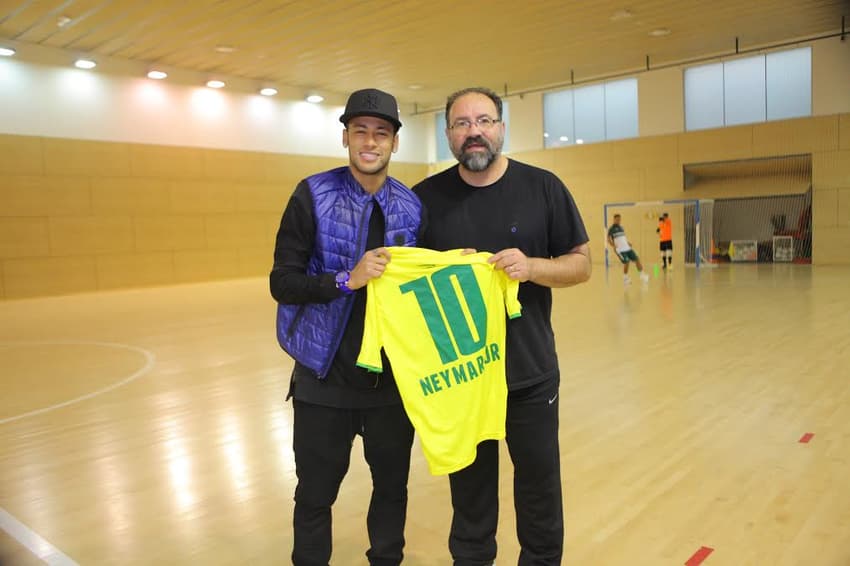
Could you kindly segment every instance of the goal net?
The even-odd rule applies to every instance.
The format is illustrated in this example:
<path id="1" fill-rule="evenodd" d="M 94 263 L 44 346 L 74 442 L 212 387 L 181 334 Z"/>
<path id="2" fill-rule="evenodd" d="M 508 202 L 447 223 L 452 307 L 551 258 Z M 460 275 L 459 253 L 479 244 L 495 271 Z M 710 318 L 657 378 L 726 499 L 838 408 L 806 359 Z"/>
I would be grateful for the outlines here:
<path id="1" fill-rule="evenodd" d="M 605 262 L 606 268 L 620 263 L 607 241 L 607 235 L 615 214 L 621 215 L 621 224 L 630 243 L 646 268 L 651 268 L 655 265 L 662 265 L 659 234 L 657 230 L 661 216 L 667 212 L 672 223 L 673 265 L 688 265 L 698 267 L 714 266 L 712 262 L 712 255 L 714 247 L 713 228 L 714 199 L 683 199 L 676 200 L 605 203 L 603 212 L 604 226 Z"/>

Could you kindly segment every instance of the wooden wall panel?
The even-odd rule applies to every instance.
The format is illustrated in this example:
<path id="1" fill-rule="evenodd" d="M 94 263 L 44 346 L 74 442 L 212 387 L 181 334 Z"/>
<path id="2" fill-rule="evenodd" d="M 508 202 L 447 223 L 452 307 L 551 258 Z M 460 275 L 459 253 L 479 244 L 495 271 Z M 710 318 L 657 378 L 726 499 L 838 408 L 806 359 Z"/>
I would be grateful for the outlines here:
<path id="1" fill-rule="evenodd" d="M 20 258 L 3 261 L 4 290 L 6 299 L 14 299 L 52 295 L 63 295 L 97 290 L 98 286 L 96 269 L 94 256 L 68 257 Z"/>
<path id="2" fill-rule="evenodd" d="M 843 150 L 850 150 L 850 114 L 843 114 L 839 116 L 839 147 Z"/>
<path id="3" fill-rule="evenodd" d="M 753 134 L 753 150 L 755 155 L 762 156 L 805 154 L 838 149 L 839 134 L 838 123 L 838 115 L 821 117 L 807 118 L 762 123 L 752 126 Z"/>
<path id="4" fill-rule="evenodd" d="M 752 131 L 752 126 L 737 126 L 733 127 L 703 130 L 678 134 L 679 162 L 683 164 L 748 159 L 755 156 L 753 148 Z"/>
<path id="5" fill-rule="evenodd" d="M 50 248 L 48 232 L 47 219 L 42 217 L 0 217 L 0 258 L 40 257 L 49 255 Z"/>
<path id="6" fill-rule="evenodd" d="M 42 138 L 24 136 L 0 134 L 0 175 L 42 175 L 44 171 L 44 163 L 42 143 Z"/>
<path id="7" fill-rule="evenodd" d="M 152 252 L 148 253 L 135 253 L 100 255 L 96 257 L 96 266 L 98 285 L 98 289 L 111 289 L 171 284 L 175 283 L 173 255 L 171 252 Z"/>
<path id="8" fill-rule="evenodd" d="M 82 175 L 91 177 L 130 176 L 130 157 L 128 144 L 118 143 L 50 138 L 43 138 L 43 149 L 44 173 L 51 175 Z"/>
<path id="9" fill-rule="evenodd" d="M 275 237 L 283 208 L 298 182 L 309 175 L 346 163 L 344 158 L 261 153 L 0 135 L 0 292 L 5 299 L 141 285 L 164 284 L 266 274 L 270 270 Z M 789 152 L 813 154 L 813 261 L 849 263 L 846 250 L 850 245 L 850 114 L 846 114 L 633 139 L 511 154 L 513 158 L 550 169 L 571 189 L 584 215 L 593 240 L 600 240 L 601 210 L 603 202 L 734 196 L 752 190 L 721 183 L 712 195 L 683 190 L 682 164 L 767 156 Z M 409 185 L 455 164 L 448 161 L 435 164 L 391 163 L 390 174 Z"/>
<path id="10" fill-rule="evenodd" d="M 0 176 L 0 201 L 2 205 L 0 212 L 3 216 L 52 216 L 85 215 L 91 213 L 91 202 L 90 179 L 83 177 L 30 176 L 10 175 L 12 176 Z"/>

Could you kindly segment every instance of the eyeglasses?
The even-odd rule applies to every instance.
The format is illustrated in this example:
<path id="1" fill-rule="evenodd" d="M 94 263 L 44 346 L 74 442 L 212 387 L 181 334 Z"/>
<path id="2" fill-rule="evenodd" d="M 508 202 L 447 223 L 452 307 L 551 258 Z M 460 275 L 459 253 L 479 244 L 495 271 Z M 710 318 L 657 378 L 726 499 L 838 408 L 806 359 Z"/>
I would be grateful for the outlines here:
<path id="1" fill-rule="evenodd" d="M 490 130 L 496 123 L 501 122 L 501 120 L 488 117 L 489 116 L 482 116 L 473 121 L 468 119 L 459 119 L 453 122 L 448 128 L 452 130 L 467 131 L 471 129 L 473 125 L 477 125 L 480 130 L 485 131 Z"/>

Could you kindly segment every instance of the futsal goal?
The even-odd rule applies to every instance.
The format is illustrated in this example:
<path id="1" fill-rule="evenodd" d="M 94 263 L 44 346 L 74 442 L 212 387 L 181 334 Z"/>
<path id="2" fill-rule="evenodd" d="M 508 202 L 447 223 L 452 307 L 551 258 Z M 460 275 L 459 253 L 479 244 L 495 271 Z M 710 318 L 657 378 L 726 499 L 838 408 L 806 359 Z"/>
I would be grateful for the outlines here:
<path id="1" fill-rule="evenodd" d="M 659 237 L 657 231 L 659 218 L 666 212 L 672 220 L 673 265 L 687 265 L 698 267 L 714 266 L 712 262 L 712 256 L 714 248 L 713 235 L 713 221 L 714 199 L 678 199 L 670 200 L 605 203 L 603 209 L 605 250 L 604 255 L 606 268 L 618 262 L 607 241 L 607 235 L 615 214 L 620 214 L 621 220 L 626 236 L 646 267 L 662 263 L 659 247 Z"/>

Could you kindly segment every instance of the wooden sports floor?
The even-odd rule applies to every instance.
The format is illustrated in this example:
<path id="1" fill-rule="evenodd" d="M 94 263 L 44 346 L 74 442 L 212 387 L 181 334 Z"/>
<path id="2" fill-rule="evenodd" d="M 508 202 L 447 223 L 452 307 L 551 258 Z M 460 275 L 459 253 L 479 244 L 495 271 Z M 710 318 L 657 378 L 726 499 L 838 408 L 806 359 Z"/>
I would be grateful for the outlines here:
<path id="1" fill-rule="evenodd" d="M 850 557 L 850 267 L 739 264 L 699 270 L 678 266 L 676 271 L 624 289 L 619 271 L 597 268 L 589 284 L 556 292 L 554 314 L 561 365 L 561 439 L 567 533 L 564 563 L 573 566 L 754 565 L 849 566 Z M 4 565 L 272 565 L 289 563 L 294 468 L 291 444 L 291 405 L 285 401 L 291 363 L 274 341 L 274 306 L 264 278 L 0 303 L 0 562 Z M 446 543 L 450 512 L 447 478 L 430 476 L 417 443 L 414 447 L 405 565 L 450 565 Z M 334 565 L 366 565 L 365 513 L 370 485 L 359 439 L 334 512 Z M 503 464 L 498 566 L 517 564 L 509 464 Z"/>

